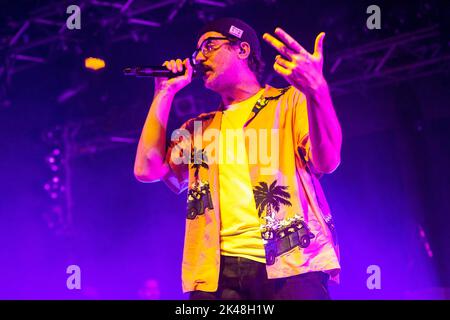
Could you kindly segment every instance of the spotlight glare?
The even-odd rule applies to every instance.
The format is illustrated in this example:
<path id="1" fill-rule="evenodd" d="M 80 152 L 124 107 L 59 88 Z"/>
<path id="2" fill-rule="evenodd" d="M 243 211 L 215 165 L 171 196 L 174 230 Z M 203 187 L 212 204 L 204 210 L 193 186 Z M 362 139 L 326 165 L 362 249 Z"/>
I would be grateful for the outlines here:
<path id="1" fill-rule="evenodd" d="M 88 69 L 94 70 L 95 71 L 100 69 L 105 68 L 105 62 L 103 59 L 91 57 L 89 57 L 85 59 L 85 67 Z"/>

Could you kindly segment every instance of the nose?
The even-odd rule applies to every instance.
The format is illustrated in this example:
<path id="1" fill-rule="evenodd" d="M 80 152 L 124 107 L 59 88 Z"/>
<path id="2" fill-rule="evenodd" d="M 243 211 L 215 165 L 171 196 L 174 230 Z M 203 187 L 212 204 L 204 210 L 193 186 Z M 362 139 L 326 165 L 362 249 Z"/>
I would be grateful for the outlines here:
<path id="1" fill-rule="evenodd" d="M 206 60 L 206 58 L 203 54 L 201 50 L 199 50 L 195 56 L 194 55 L 193 60 L 195 64 L 199 64 L 201 62 Z"/>

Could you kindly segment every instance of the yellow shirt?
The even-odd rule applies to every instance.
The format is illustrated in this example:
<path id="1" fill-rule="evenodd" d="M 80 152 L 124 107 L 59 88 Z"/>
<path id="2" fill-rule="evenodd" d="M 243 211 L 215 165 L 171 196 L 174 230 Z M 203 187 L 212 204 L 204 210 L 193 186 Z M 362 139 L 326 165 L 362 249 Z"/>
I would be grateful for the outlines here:
<path id="1" fill-rule="evenodd" d="M 260 229 L 260 223 L 253 193 L 248 164 L 243 127 L 254 105 L 265 89 L 262 89 L 250 98 L 227 107 L 222 116 L 220 140 L 220 153 L 221 157 L 219 162 L 220 206 L 221 227 L 220 232 L 220 249 L 222 255 L 242 257 L 260 262 L 265 263 L 265 252 Z"/>
<path id="2" fill-rule="evenodd" d="M 315 271 L 323 271 L 329 273 L 332 281 L 338 281 L 340 268 L 339 259 L 339 248 L 331 212 L 318 179 L 325 173 L 317 170 L 311 160 L 311 149 L 307 108 L 307 101 L 304 95 L 294 87 L 279 89 L 266 85 L 263 95 L 250 113 L 243 130 L 246 138 L 247 155 L 250 179 L 257 208 L 260 218 L 261 234 L 266 254 L 266 270 L 269 279 L 282 278 Z M 223 201 L 219 199 L 223 185 L 219 181 L 219 164 L 216 152 L 219 147 L 223 111 L 216 111 L 202 114 L 185 122 L 180 129 L 173 132 L 166 156 L 166 160 L 170 170 L 162 179 L 170 189 L 179 194 L 187 189 L 187 205 L 186 226 L 182 268 L 183 292 L 198 290 L 213 292 L 217 290 L 220 271 L 221 241 L 221 234 L 225 230 L 221 221 L 224 215 L 220 212 Z M 284 250 L 282 240 L 287 238 L 279 232 L 289 232 L 292 226 L 299 227 L 299 223 L 303 225 L 302 231 L 309 230 L 299 243 Z M 271 143 L 258 139 L 257 143 L 253 143 L 246 137 L 255 131 L 276 134 L 270 139 Z M 269 151 L 271 146 L 278 145 L 269 162 L 270 170 L 266 170 L 269 163 L 259 151 L 266 145 Z M 255 144 L 259 147 L 256 163 L 253 158 Z"/>

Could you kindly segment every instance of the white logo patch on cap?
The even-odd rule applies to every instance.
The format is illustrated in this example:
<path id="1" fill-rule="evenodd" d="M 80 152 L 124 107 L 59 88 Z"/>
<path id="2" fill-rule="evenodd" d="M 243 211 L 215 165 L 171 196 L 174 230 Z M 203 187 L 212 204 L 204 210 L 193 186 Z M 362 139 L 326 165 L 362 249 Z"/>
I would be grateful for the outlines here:
<path id="1" fill-rule="evenodd" d="M 229 30 L 229 33 L 235 36 L 240 39 L 242 36 L 243 32 L 244 31 L 232 25 L 231 26 Z"/>

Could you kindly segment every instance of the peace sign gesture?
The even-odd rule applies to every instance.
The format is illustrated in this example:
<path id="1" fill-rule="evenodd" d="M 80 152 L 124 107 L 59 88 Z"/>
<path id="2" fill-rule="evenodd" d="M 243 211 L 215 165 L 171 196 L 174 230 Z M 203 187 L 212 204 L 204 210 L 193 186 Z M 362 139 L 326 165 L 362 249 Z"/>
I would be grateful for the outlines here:
<path id="1" fill-rule="evenodd" d="M 292 37 L 281 28 L 276 28 L 275 33 L 279 39 L 267 33 L 263 34 L 263 39 L 278 51 L 281 55 L 277 55 L 273 66 L 275 71 L 286 79 L 290 84 L 303 92 L 307 95 L 313 93 L 320 88 L 327 85 L 323 75 L 323 41 L 326 33 L 322 32 L 316 37 L 314 51 L 312 55 L 306 50 Z"/>

